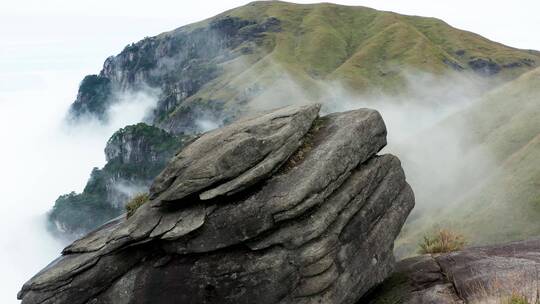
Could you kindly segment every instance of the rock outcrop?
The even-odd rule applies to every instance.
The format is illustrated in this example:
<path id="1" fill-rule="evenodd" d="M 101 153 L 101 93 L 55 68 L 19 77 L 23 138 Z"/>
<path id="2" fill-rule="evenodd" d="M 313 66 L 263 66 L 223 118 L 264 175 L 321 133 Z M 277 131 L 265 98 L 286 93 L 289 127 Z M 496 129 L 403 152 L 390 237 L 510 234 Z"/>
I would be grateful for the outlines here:
<path id="1" fill-rule="evenodd" d="M 206 84 L 223 74 L 223 64 L 247 53 L 254 53 L 252 49 L 261 45 L 263 36 L 280 31 L 280 20 L 271 17 L 258 21 L 229 16 L 211 19 L 206 25 L 190 25 L 153 37 L 147 37 L 139 42 L 128 45 L 120 54 L 107 58 L 99 75 L 88 75 L 83 79 L 76 99 L 70 109 L 70 119 L 77 119 L 82 116 L 91 115 L 101 119 L 107 119 L 107 108 L 117 100 L 113 92 L 137 91 L 152 88 L 161 90 L 154 114 L 154 121 L 156 125 L 163 120 L 168 121 L 159 126 L 175 133 L 192 133 L 197 132 L 196 120 L 206 118 L 221 119 L 230 119 L 236 114 L 221 107 L 214 109 L 212 105 L 223 104 L 223 100 L 215 100 L 203 106 L 183 104 Z M 178 113 L 172 113 L 178 109 Z"/>
<path id="2" fill-rule="evenodd" d="M 110 222 L 64 249 L 63 255 L 27 282 L 18 295 L 24 304 L 39 303 L 286 303 L 355 303 L 362 295 L 385 279 L 394 267 L 393 243 L 414 203 L 414 198 L 398 159 L 391 155 L 376 155 L 386 144 L 386 129 L 379 112 L 363 109 L 318 117 L 319 104 L 300 107 L 288 107 L 241 120 L 226 127 L 206 133 L 176 155 L 150 188 L 150 201 L 145 203 L 129 218 L 121 217 Z"/>
<path id="3" fill-rule="evenodd" d="M 193 139 L 193 136 L 179 135 L 173 135 L 163 130 L 143 123 L 139 123 L 121 129 L 114 133 L 108 141 L 105 150 L 107 163 L 102 169 L 94 168 L 88 181 L 82 193 L 71 193 L 60 196 L 48 216 L 51 231 L 64 238 L 73 239 L 80 237 L 112 219 L 117 217 L 125 211 L 124 205 L 134 194 L 147 191 L 152 181 L 166 165 L 175 152 Z"/>
<path id="4" fill-rule="evenodd" d="M 393 275 L 359 303 L 378 304 L 388 303 L 405 304 L 429 303 L 438 304 L 489 303 L 536 303 L 540 297 L 539 291 L 540 281 L 540 240 L 531 240 L 505 244 L 470 248 L 459 252 L 436 255 L 426 255 L 410 258 L 399 262 Z M 510 301 L 514 297 L 514 302 Z"/>

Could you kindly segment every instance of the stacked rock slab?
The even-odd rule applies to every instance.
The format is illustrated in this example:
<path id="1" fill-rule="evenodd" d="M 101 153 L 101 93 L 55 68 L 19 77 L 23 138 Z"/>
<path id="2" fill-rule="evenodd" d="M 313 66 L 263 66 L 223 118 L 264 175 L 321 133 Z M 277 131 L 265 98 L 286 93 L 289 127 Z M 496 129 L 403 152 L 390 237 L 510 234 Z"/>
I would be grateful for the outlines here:
<path id="1" fill-rule="evenodd" d="M 206 133 L 175 156 L 166 168 L 156 179 L 150 191 L 151 200 L 142 206 L 129 218 L 116 219 L 64 249 L 63 255 L 27 282 L 19 294 L 24 303 L 292 303 L 354 303 L 368 290 L 385 279 L 394 266 L 393 243 L 414 203 L 414 198 L 398 159 L 391 155 L 375 155 L 386 145 L 386 128 L 380 115 L 375 110 L 363 109 L 319 117 L 319 104 L 300 107 L 287 107 L 242 120 L 223 128 Z"/>

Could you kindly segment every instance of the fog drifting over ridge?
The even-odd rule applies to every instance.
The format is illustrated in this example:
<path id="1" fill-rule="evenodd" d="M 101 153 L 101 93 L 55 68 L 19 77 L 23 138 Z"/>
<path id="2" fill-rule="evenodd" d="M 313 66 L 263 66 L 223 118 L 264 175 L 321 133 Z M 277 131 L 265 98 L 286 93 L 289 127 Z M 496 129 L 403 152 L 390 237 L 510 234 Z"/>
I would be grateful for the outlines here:
<path id="1" fill-rule="evenodd" d="M 157 101 L 143 94 L 125 95 L 109 110 L 110 121 L 105 125 L 95 120 L 85 120 L 82 124 L 72 125 L 65 123 L 66 105 L 46 98 L 43 107 L 35 104 L 35 98 L 40 94 L 30 94 L 23 96 L 16 93 L 0 94 L 0 132 L 2 140 L 5 145 L 0 154 L 3 160 L 7 160 L 1 173 L 3 203 L 0 208 L 4 216 L 0 225 L 2 231 L 7 232 L 0 243 L 2 276 L 2 297 L 6 296 L 4 303 L 14 299 L 14 295 L 23 282 L 52 260 L 58 256 L 64 244 L 49 235 L 46 228 L 46 215 L 59 195 L 73 191 L 80 192 L 87 181 L 92 167 L 102 167 L 105 162 L 103 150 L 106 142 L 112 133 L 121 127 L 142 121 Z M 21 117 L 24 121 L 19 127 L 4 123 L 10 121 L 9 117 Z M 17 99 L 17 103 L 8 102 Z"/>
<path id="2" fill-rule="evenodd" d="M 459 201 L 460 196 L 469 190 L 477 183 L 485 178 L 497 168 L 492 152 L 480 143 L 470 141 L 470 127 L 466 124 L 445 123 L 446 119 L 457 113 L 466 109 L 481 101 L 481 97 L 497 85 L 496 80 L 466 72 L 458 73 L 452 72 L 437 75 L 406 68 L 402 71 L 405 81 L 405 88 L 403 94 L 393 94 L 372 92 L 367 94 L 354 92 L 337 82 L 321 82 L 320 86 L 324 93 L 318 99 L 323 105 L 321 114 L 346 111 L 361 108 L 371 108 L 380 112 L 386 124 L 388 133 L 387 137 L 388 145 L 379 154 L 392 153 L 400 158 L 408 180 L 414 190 L 417 202 L 412 217 L 421 214 L 428 217 L 448 206 Z M 311 95 L 294 82 L 293 78 L 283 71 L 280 79 L 287 79 L 286 83 L 279 80 L 267 90 L 274 93 L 256 101 L 258 106 L 265 110 L 284 105 L 285 100 L 293 104 L 301 104 L 312 101 Z M 288 100 L 282 97 L 289 96 Z"/>

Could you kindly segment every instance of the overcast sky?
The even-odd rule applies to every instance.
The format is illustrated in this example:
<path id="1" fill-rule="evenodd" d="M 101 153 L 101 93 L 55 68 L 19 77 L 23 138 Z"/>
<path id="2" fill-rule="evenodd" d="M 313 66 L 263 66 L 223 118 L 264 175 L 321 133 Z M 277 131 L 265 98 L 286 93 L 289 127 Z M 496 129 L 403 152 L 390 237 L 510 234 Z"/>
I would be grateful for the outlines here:
<path id="1" fill-rule="evenodd" d="M 72 63 L 78 67 L 92 67 L 97 73 L 105 56 L 118 53 L 126 44 L 176 27 L 212 16 L 225 10 L 250 2 L 242 0 L 222 0 L 218 1 L 200 0 L 91 0 L 0 0 L 0 45 L 1 49 L 0 68 L 15 65 L 20 69 L 21 61 L 32 69 L 46 65 L 64 64 L 62 68 L 70 68 Z M 437 17 L 442 19 L 456 27 L 472 31 L 499 42 L 516 47 L 540 50 L 540 35 L 536 34 L 540 26 L 540 0 L 486 1 L 455 0 L 449 1 L 417 0 L 399 1 L 395 0 L 340 0 L 335 3 L 366 6 L 408 14 Z M 58 52 L 58 45 L 69 45 L 55 60 L 60 62 L 40 61 L 50 51 Z M 314 1 L 295 1 L 308 4 Z"/>

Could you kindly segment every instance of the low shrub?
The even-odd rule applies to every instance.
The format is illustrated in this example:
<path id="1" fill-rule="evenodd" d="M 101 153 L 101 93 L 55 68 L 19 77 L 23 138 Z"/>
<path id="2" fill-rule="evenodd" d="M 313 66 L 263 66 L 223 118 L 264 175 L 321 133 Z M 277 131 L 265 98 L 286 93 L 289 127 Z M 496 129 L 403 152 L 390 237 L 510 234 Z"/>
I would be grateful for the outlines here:
<path id="1" fill-rule="evenodd" d="M 128 218 L 132 216 L 140 206 L 141 206 L 149 200 L 149 197 L 147 193 L 136 194 L 125 206 L 126 210 L 126 217 Z"/>
<path id="2" fill-rule="evenodd" d="M 424 236 L 423 241 L 419 245 L 419 252 L 423 254 L 433 254 L 450 252 L 462 250 L 466 244 L 464 236 L 455 232 L 451 231 L 447 229 L 441 229 L 432 235 Z"/>
<path id="3" fill-rule="evenodd" d="M 501 304 L 532 304 L 525 296 L 515 293 L 512 294 L 512 295 L 506 298 L 501 301 Z"/>

